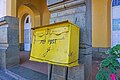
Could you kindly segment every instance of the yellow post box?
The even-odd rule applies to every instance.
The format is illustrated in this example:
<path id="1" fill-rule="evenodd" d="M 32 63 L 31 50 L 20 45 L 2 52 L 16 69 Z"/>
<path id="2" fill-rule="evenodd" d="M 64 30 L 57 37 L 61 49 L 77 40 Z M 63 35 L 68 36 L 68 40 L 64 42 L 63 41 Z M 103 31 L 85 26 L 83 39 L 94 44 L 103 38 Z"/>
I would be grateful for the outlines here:
<path id="1" fill-rule="evenodd" d="M 46 62 L 50 64 L 54 64 L 57 65 L 70 67 L 77 66 L 78 64 L 78 58 L 79 54 L 78 56 L 79 50 L 79 34 L 80 30 L 79 27 L 74 24 L 72 24 L 72 23 L 68 21 L 63 21 L 65 22 L 61 22 L 49 25 L 39 27 L 35 28 L 31 28 L 33 29 L 33 31 L 32 48 L 30 58 L 30 60 L 40 62 Z"/>

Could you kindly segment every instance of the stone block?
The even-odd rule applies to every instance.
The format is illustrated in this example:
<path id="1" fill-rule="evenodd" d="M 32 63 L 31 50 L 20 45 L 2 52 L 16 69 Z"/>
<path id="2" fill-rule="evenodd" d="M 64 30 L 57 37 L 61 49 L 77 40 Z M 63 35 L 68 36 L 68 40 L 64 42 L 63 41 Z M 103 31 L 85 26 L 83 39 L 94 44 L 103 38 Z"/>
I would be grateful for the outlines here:
<path id="1" fill-rule="evenodd" d="M 68 80 L 84 80 L 84 65 L 82 64 L 78 65 L 80 66 L 73 67 L 68 69 Z"/>
<path id="2" fill-rule="evenodd" d="M 105 52 L 110 48 L 99 48 L 99 52 Z"/>
<path id="3" fill-rule="evenodd" d="M 85 44 L 91 45 L 87 43 L 89 42 L 89 36 L 88 32 L 91 32 L 87 30 L 85 23 L 85 13 L 77 13 L 74 15 L 75 19 L 74 17 L 75 21 L 74 23 L 80 27 L 80 44 L 84 45 Z M 91 39 L 91 38 L 90 37 L 90 39 Z"/>
<path id="4" fill-rule="evenodd" d="M 2 23 L 3 22 L 6 23 L 6 24 L 0 26 L 0 33 L 1 33 L 0 36 L 1 38 L 0 38 L 0 43 L 4 44 L 3 43 L 8 43 L 14 45 L 17 44 L 18 46 L 19 40 L 18 39 L 19 39 L 19 30 L 18 29 L 20 28 L 18 27 L 18 19 L 14 19 L 13 17 L 6 16 L 6 17 L 1 18 L 1 21 L 0 21 Z M 2 21 L 2 20 L 4 20 Z M 3 36 L 4 35 L 4 36 Z"/>
<path id="5" fill-rule="evenodd" d="M 92 32 L 91 28 L 86 27 L 86 17 L 85 13 L 77 13 L 76 15 L 75 13 L 75 18 L 77 18 L 77 19 L 76 23 L 75 21 L 76 25 L 80 26 L 80 41 L 82 44 L 86 44 L 91 46 L 91 41 L 92 43 L 91 39 L 92 40 L 91 34 L 92 36 Z"/>
<path id="6" fill-rule="evenodd" d="M 84 80 L 92 80 L 91 77 L 92 79 L 91 75 L 92 77 L 92 54 L 88 54 L 86 55 L 80 55 L 80 64 L 84 64 L 84 73 L 85 77 Z"/>
<path id="7" fill-rule="evenodd" d="M 86 11 L 86 6 L 79 6 L 81 7 L 77 7 L 75 11 L 77 13 L 85 13 Z"/>
<path id="8" fill-rule="evenodd" d="M 51 18 L 50 20 L 50 24 L 51 24 L 55 23 L 57 18 Z"/>
<path id="9" fill-rule="evenodd" d="M 10 29 L 12 28 L 8 28 L 8 44 L 11 45 L 19 45 L 19 32 L 18 34 L 19 30 L 17 29 L 12 29 L 14 28 Z"/>
<path id="10" fill-rule="evenodd" d="M 20 54 L 19 50 L 19 46 L 18 45 L 14 46 L 16 45 L 11 45 L 7 48 L 6 53 L 6 66 L 9 67 L 14 66 L 19 64 L 20 57 L 19 56 L 19 52 Z"/>
<path id="11" fill-rule="evenodd" d="M 76 19 L 77 17 L 77 23 L 75 23 L 81 27 L 81 28 L 85 28 L 85 13 L 78 13 L 74 15 L 75 17 Z"/>
<path id="12" fill-rule="evenodd" d="M 61 21 L 69 20 L 70 21 L 76 24 L 79 26 L 84 29 L 85 28 L 85 6 L 82 6 L 77 8 L 68 9 L 60 12 L 52 13 L 51 15 L 53 16 L 58 16 L 54 18 L 52 16 L 50 21 L 51 23 L 54 23 L 54 22 L 61 22 Z M 78 12 L 80 10 L 81 12 Z M 81 12 L 83 12 L 81 13 Z M 83 9 L 82 8 L 83 8 Z M 78 11 L 77 10 L 78 10 Z"/>
<path id="13" fill-rule="evenodd" d="M 9 23 L 9 27 L 11 25 L 19 25 L 18 18 L 13 17 L 9 16 L 5 16 L 1 18 L 0 17 L 0 21 L 1 23 L 5 21 L 8 25 Z M 19 28 L 15 26 L 11 26 L 11 28 L 16 27 L 14 28 Z"/>
<path id="14" fill-rule="evenodd" d="M 47 5 L 51 5 L 62 1 L 64 0 L 47 0 Z"/>
<path id="15" fill-rule="evenodd" d="M 0 67 L 3 69 L 5 69 L 12 66 L 18 65 L 19 63 L 20 58 L 19 57 L 19 47 L 17 46 L 8 46 L 8 48 L 6 49 L 0 49 Z"/>
<path id="16" fill-rule="evenodd" d="M 81 28 L 80 31 L 80 41 L 81 45 L 86 45 L 88 41 L 88 39 L 86 33 L 86 29 L 85 28 Z M 89 45 L 89 44 L 88 43 L 88 45 Z"/>
<path id="17" fill-rule="evenodd" d="M 51 13 L 51 18 L 57 17 L 58 15 L 58 13 Z"/>
<path id="18" fill-rule="evenodd" d="M 95 53 L 99 52 L 99 48 L 92 48 L 92 52 Z"/>
<path id="19" fill-rule="evenodd" d="M 72 22 L 73 24 L 75 21 L 75 16 L 73 15 L 69 15 L 67 16 L 57 17 L 56 20 L 56 22 L 59 22 L 68 20 Z"/>
<path id="20" fill-rule="evenodd" d="M 58 15 L 58 17 L 63 16 L 65 16 L 70 15 L 75 13 L 76 9 L 77 8 L 72 8 L 74 9 L 68 9 L 57 13 Z"/>
<path id="21" fill-rule="evenodd" d="M 97 59 L 102 60 L 108 57 L 108 54 L 105 54 L 98 52 L 92 54 L 93 59 Z"/>
<path id="22" fill-rule="evenodd" d="M 5 65 L 6 64 L 5 61 L 5 54 L 4 56 L 5 52 L 5 49 L 3 49 L 1 50 L 0 48 L 0 69 L 2 69 L 6 68 Z"/>
<path id="23" fill-rule="evenodd" d="M 58 66 L 54 65 L 52 69 L 52 73 L 60 76 L 64 76 L 65 78 L 66 72 L 66 67 Z"/>
<path id="24" fill-rule="evenodd" d="M 80 56 L 83 55 L 93 54 L 92 53 L 92 47 L 88 48 L 86 47 L 88 46 L 84 46 L 85 47 L 81 47 L 79 50 Z M 88 49 L 83 49 L 86 48 Z"/>
<path id="25" fill-rule="evenodd" d="M 93 48 L 92 51 L 92 55 L 93 59 L 97 59 L 101 60 L 108 57 L 108 55 L 107 54 L 103 54 L 110 48 Z"/>
<path id="26" fill-rule="evenodd" d="M 53 75 L 51 80 L 66 80 L 65 77 L 54 74 Z"/>
<path id="27" fill-rule="evenodd" d="M 5 25 L 1 25 L 0 28 L 0 43 L 8 43 L 7 36 L 8 38 L 7 33 L 7 29 L 8 25 L 7 24 Z M 4 35 L 4 36 L 3 37 L 3 35 Z"/>

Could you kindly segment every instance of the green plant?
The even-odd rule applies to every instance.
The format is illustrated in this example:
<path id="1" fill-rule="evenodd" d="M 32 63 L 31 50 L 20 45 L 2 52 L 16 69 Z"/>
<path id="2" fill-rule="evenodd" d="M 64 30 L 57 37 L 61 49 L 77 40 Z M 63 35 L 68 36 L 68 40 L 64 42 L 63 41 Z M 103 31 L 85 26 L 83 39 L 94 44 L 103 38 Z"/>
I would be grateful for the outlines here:
<path id="1" fill-rule="evenodd" d="M 98 72 L 96 76 L 96 80 L 111 80 L 110 76 L 111 74 L 115 74 L 116 75 L 117 74 L 117 70 L 120 70 L 120 64 L 118 60 L 116 60 L 120 58 L 120 45 L 117 45 L 111 48 L 107 51 L 106 50 L 105 54 L 109 54 L 109 56 L 101 62 L 99 71 Z M 120 79 L 117 75 L 116 78 L 116 80 L 120 80 Z"/>

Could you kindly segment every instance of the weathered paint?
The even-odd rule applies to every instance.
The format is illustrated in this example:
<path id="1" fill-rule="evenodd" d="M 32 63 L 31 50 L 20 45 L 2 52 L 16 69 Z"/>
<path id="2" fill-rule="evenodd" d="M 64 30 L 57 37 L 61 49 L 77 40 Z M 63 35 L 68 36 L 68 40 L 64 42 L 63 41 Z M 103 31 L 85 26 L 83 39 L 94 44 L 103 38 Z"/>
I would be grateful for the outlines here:
<path id="1" fill-rule="evenodd" d="M 78 64 L 79 42 L 79 27 L 78 27 L 75 25 L 67 21 L 63 22 L 50 25 L 37 28 L 33 30 L 33 37 L 32 48 L 30 60 L 41 62 L 46 62 L 50 64 L 53 64 L 62 66 L 66 66 L 70 67 L 77 66 Z"/>

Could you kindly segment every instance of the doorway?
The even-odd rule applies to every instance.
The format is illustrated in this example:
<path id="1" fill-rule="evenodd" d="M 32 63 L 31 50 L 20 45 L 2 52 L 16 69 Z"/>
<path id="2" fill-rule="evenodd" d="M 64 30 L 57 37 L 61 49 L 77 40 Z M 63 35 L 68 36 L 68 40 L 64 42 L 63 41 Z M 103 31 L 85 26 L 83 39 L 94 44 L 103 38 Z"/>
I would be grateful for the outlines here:
<path id="1" fill-rule="evenodd" d="M 31 28 L 33 28 L 41 25 L 41 18 L 40 11 L 38 10 L 42 9 L 36 5 L 40 4 L 39 5 L 41 4 L 41 0 L 40 2 L 39 0 L 33 1 L 29 4 L 24 3 L 25 2 L 27 1 L 22 0 L 20 1 L 20 4 L 19 1 L 19 0 L 18 1 L 19 5 L 21 4 L 21 6 L 19 6 L 18 10 L 18 16 L 20 25 L 19 26 L 19 42 L 21 43 L 20 60 L 20 66 L 22 66 L 26 68 L 28 68 L 35 71 L 46 74 L 47 76 L 48 74 L 48 64 L 46 63 L 34 62 L 29 60 L 30 56 L 31 47 L 32 45 L 31 46 L 32 38 L 31 40 L 32 36 L 32 33 Z M 22 3 L 21 2 L 22 1 L 24 2 Z M 44 1 L 46 0 L 42 0 Z"/>
<path id="2" fill-rule="evenodd" d="M 26 16 L 24 23 L 24 51 L 30 51 L 31 49 L 31 22 L 30 15 Z"/>
<path id="3" fill-rule="evenodd" d="M 31 47 L 32 45 L 31 46 L 32 42 L 32 31 L 31 30 L 32 26 L 32 22 L 31 22 L 33 18 L 32 19 L 31 15 L 28 14 L 24 14 L 23 17 L 22 21 L 23 19 L 22 23 L 23 21 L 22 25 L 23 23 L 23 31 L 21 32 L 25 33 L 22 35 L 24 35 L 23 39 L 24 37 L 24 51 L 20 51 L 20 65 L 23 67 L 28 68 L 35 71 L 48 75 L 48 64 L 47 63 L 43 63 L 35 62 L 29 60 L 30 56 Z"/>

